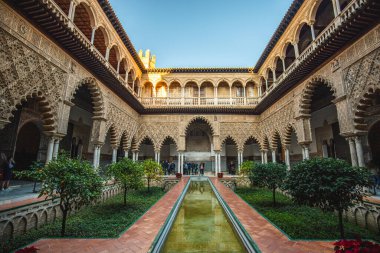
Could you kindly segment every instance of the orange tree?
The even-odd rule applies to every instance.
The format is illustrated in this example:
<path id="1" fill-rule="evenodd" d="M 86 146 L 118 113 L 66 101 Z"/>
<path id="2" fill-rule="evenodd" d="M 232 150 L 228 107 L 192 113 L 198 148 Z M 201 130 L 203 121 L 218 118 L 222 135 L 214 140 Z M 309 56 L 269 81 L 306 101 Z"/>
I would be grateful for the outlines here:
<path id="1" fill-rule="evenodd" d="M 128 158 L 124 158 L 119 161 L 108 166 L 107 170 L 107 174 L 115 179 L 115 181 L 122 185 L 124 193 L 124 205 L 126 205 L 126 201 L 127 191 L 130 189 L 140 189 L 143 185 L 143 180 L 144 172 L 143 168 L 140 164 L 135 162 Z"/>
<path id="2" fill-rule="evenodd" d="M 146 159 L 142 164 L 143 168 L 144 168 L 144 172 L 147 179 L 148 189 L 148 191 L 150 191 L 150 187 L 151 181 L 156 180 L 156 181 L 161 180 L 164 173 L 163 174 L 163 170 L 160 164 L 150 159 Z"/>
<path id="3" fill-rule="evenodd" d="M 68 213 L 72 210 L 76 210 L 85 205 L 90 204 L 99 198 L 102 192 L 103 184 L 103 180 L 98 175 L 90 163 L 76 159 L 72 159 L 65 155 L 60 155 L 57 159 L 50 161 L 42 170 L 40 177 L 43 183 L 40 192 L 40 196 L 46 196 L 46 198 L 51 198 L 52 200 L 59 199 L 59 205 L 62 212 L 62 219 L 61 236 L 65 235 L 66 222 Z"/>
<path id="4" fill-rule="evenodd" d="M 285 178 L 287 174 L 287 169 L 285 165 L 278 163 L 268 163 L 266 164 L 256 164 L 253 168 L 249 174 L 250 179 L 253 184 L 262 187 L 266 187 L 272 191 L 273 199 L 273 205 L 276 205 L 276 188 L 282 188 Z"/>
<path id="5" fill-rule="evenodd" d="M 353 167 L 344 160 L 329 158 L 314 158 L 312 159 L 303 161 L 297 164 L 291 169 L 289 174 L 285 183 L 285 188 L 296 203 L 312 206 L 316 206 L 326 211 L 336 211 L 338 214 L 339 228 L 342 239 L 344 238 L 343 215 L 343 211 L 354 205 L 355 202 L 362 201 L 364 196 L 363 187 L 367 187 L 371 185 L 370 174 L 367 169 L 363 168 Z"/>

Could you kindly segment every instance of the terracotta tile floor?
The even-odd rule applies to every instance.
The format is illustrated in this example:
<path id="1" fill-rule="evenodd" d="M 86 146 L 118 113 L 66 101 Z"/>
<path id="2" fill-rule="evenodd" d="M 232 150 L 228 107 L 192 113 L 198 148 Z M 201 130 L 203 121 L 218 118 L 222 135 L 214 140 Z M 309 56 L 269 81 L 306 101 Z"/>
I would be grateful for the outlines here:
<path id="1" fill-rule="evenodd" d="M 314 241 L 291 241 L 275 227 L 265 219 L 244 201 L 240 198 L 232 191 L 226 187 L 216 178 L 211 178 L 212 181 L 224 200 L 225 200 L 231 209 L 263 253 L 334 253 L 332 243 L 334 242 Z"/>
<path id="2" fill-rule="evenodd" d="M 144 253 L 148 251 L 152 243 L 171 210 L 173 206 L 183 189 L 188 179 L 187 177 L 179 183 L 160 200 L 119 238 L 115 239 L 42 239 L 33 244 L 41 250 L 38 252 L 50 252 L 54 253 L 67 252 L 75 253 L 98 252 L 104 253 L 123 252 L 138 252 Z M 233 192 L 226 187 L 215 178 L 210 178 L 224 199 L 238 218 L 263 253 L 332 253 L 332 242 L 312 241 L 291 241 L 276 228 L 266 220 Z"/>
<path id="3" fill-rule="evenodd" d="M 189 178 L 185 178 L 177 184 L 149 210 L 119 238 L 115 239 L 42 239 L 32 244 L 39 248 L 39 253 L 45 252 L 58 253 L 62 252 L 79 253 L 84 253 L 89 252 L 93 253 L 97 252 L 102 253 L 115 253 L 119 252 L 138 253 L 144 253 L 148 251 L 155 238 L 183 189 Z"/>

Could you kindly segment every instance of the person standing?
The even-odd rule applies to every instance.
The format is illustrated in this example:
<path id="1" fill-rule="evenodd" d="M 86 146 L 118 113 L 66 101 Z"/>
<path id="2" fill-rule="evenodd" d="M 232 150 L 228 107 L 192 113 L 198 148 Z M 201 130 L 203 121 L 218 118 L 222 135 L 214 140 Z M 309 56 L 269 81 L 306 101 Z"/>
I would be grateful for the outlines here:
<path id="1" fill-rule="evenodd" d="M 200 173 L 203 177 L 204 173 L 204 163 L 201 163 L 200 166 Z"/>
<path id="2" fill-rule="evenodd" d="M 7 164 L 7 159 L 5 154 L 3 153 L 1 153 L 0 156 L 0 178 L 1 182 L 0 187 L 0 191 L 3 190 L 3 186 L 5 183 L 4 174 L 8 165 Z"/>
<path id="3" fill-rule="evenodd" d="M 12 175 L 12 171 L 14 167 L 15 163 L 15 162 L 12 156 L 11 156 L 6 160 L 4 174 L 4 179 L 3 179 L 1 188 L 5 190 L 3 191 L 9 191 L 10 182 Z"/>

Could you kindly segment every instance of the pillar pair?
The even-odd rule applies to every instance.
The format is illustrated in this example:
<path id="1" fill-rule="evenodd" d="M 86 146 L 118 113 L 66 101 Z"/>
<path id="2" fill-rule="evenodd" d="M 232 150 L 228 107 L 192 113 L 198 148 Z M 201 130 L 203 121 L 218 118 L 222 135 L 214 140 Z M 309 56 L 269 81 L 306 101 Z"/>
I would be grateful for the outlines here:
<path id="1" fill-rule="evenodd" d="M 361 141 L 360 136 L 351 136 L 353 137 L 348 137 L 347 139 L 349 143 L 350 152 L 352 165 L 353 166 L 365 167 L 363 151 L 363 149 Z"/>
<path id="2" fill-rule="evenodd" d="M 261 160 L 262 164 L 264 164 L 268 163 L 268 159 L 267 155 L 268 151 L 264 149 L 262 150 L 261 151 Z"/>
<path id="3" fill-rule="evenodd" d="M 158 164 L 160 161 L 160 152 L 155 152 L 155 160 Z"/>
<path id="4" fill-rule="evenodd" d="M 59 148 L 59 144 L 61 139 L 60 137 L 52 136 L 50 138 L 49 136 L 48 145 L 46 159 L 46 164 L 50 162 L 52 159 L 56 159 L 58 155 Z"/>
<path id="5" fill-rule="evenodd" d="M 94 144 L 93 162 L 93 164 L 94 168 L 98 168 L 100 164 L 100 153 L 102 145 L 100 144 Z"/>
<path id="6" fill-rule="evenodd" d="M 178 167 L 177 169 L 178 173 L 179 173 L 183 174 L 183 170 L 184 166 L 183 167 L 184 161 L 184 153 L 182 152 L 178 152 L 178 164 L 177 168 Z"/>

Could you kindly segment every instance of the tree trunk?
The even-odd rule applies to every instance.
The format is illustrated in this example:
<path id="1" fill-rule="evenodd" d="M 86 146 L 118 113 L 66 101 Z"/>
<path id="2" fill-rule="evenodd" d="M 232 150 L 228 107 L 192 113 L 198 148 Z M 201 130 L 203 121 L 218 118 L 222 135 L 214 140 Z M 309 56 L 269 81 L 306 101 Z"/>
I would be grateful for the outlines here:
<path id="1" fill-rule="evenodd" d="M 276 204 L 275 192 L 276 188 L 274 188 L 272 189 L 273 197 L 273 206 L 277 205 Z"/>
<path id="2" fill-rule="evenodd" d="M 62 238 L 65 234 L 66 223 L 68 211 L 67 209 L 63 209 L 62 212 L 62 216 L 63 214 L 62 219 L 61 234 Z"/>
<path id="3" fill-rule="evenodd" d="M 345 237 L 344 233 L 343 218 L 343 210 L 338 210 L 339 226 L 340 233 L 341 237 L 341 239 L 344 239 Z"/>
<path id="4" fill-rule="evenodd" d="M 128 187 L 124 186 L 124 205 L 126 205 L 126 204 L 127 200 L 126 202 L 127 192 L 127 188 Z"/>

